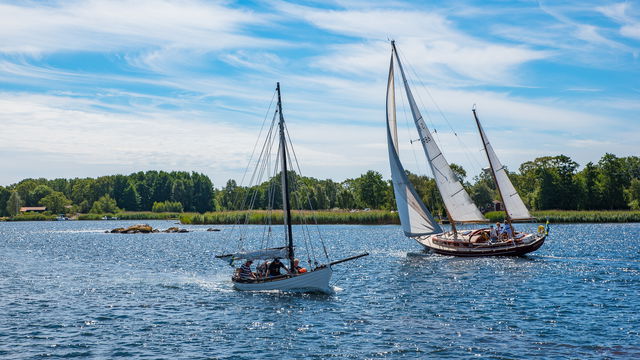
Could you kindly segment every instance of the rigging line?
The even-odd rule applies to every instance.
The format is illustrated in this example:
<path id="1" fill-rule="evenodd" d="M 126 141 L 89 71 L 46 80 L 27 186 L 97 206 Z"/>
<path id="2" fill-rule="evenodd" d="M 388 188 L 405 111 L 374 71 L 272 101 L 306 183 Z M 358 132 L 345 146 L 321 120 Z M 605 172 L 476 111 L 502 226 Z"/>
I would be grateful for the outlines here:
<path id="1" fill-rule="evenodd" d="M 415 123 L 412 127 L 409 123 L 409 118 L 407 113 L 408 101 L 406 98 L 406 94 L 402 91 L 399 91 L 401 100 L 403 113 L 405 121 L 405 127 L 407 131 L 407 135 L 410 140 L 412 136 L 410 128 L 415 127 Z M 413 141 L 410 141 L 410 145 L 412 154 L 414 158 L 418 174 L 426 174 L 426 168 L 424 172 L 423 171 L 417 156 L 415 146 Z M 395 71 L 394 74 L 395 76 Z M 396 112 L 397 114 L 397 109 Z"/>
<path id="2" fill-rule="evenodd" d="M 321 243 L 326 257 L 327 261 L 329 261 L 328 252 L 327 252 L 325 243 L 320 231 L 318 224 L 316 212 L 312 210 L 312 214 L 318 234 Z M 285 123 L 285 129 L 286 137 L 288 138 L 291 149 L 296 166 L 301 177 L 302 174 L 295 150 L 292 144 L 291 138 L 289 134 L 287 127 Z M 311 203 L 307 193 L 307 199 L 309 203 L 311 209 Z"/>
<path id="3" fill-rule="evenodd" d="M 274 113 L 269 130 L 265 136 L 263 145 L 259 155 L 256 161 L 255 167 L 252 173 L 249 185 L 246 192 L 242 192 L 244 195 L 240 203 L 240 195 L 241 191 L 238 191 L 235 195 L 235 199 L 233 202 L 235 209 L 240 211 L 245 210 L 245 207 L 247 200 L 251 193 L 250 189 L 254 182 L 259 168 L 264 162 L 265 157 L 268 157 L 273 144 L 273 132 L 277 112 Z M 236 226 L 242 221 L 244 225 L 247 225 L 249 220 L 249 214 L 245 211 L 244 213 L 240 212 L 236 213 L 236 220 L 232 229 L 233 232 Z M 242 239 L 247 232 L 246 227 L 239 227 L 238 233 Z M 238 186 L 242 189 L 242 183 Z M 243 244 L 241 240 L 240 245 L 241 247 Z"/>
<path id="4" fill-rule="evenodd" d="M 262 148 L 251 177 L 250 184 L 253 183 L 256 171 L 264 156 L 265 148 L 268 147 L 269 140 L 273 131 L 275 119 L 277 111 L 272 118 L 271 125 L 267 134 L 266 134 Z M 232 206 L 236 210 L 241 210 L 245 208 L 246 201 L 249 193 L 249 188 L 248 191 L 242 195 L 244 195 L 241 202 L 240 199 L 240 191 L 237 192 L 232 202 Z M 239 224 L 242 218 L 242 213 L 236 213 L 236 220 L 232 229 L 232 233 L 235 229 L 235 225 Z M 244 182 L 245 176 L 243 176 L 241 184 L 237 185 L 241 188 Z M 244 222 L 246 223 L 248 217 L 246 213 L 244 215 Z M 239 230 L 240 236 L 242 236 L 243 232 L 242 230 Z M 246 170 L 251 166 L 251 161 Z M 252 156 L 256 154 L 252 154 Z"/>
<path id="5" fill-rule="evenodd" d="M 469 163 L 475 167 L 475 171 L 477 172 L 478 168 L 483 169 L 479 161 L 476 157 L 471 157 L 471 154 L 475 154 L 459 136 L 453 127 L 451 123 L 438 104 L 432 94 L 425 82 L 421 78 L 411 63 L 406 61 L 406 58 L 402 55 L 405 66 L 408 67 L 417 80 L 417 82 L 412 82 L 423 87 L 440 115 L 445 121 L 458 142 L 464 149 L 463 153 Z M 435 124 L 431 118 L 429 112 L 426 112 L 427 116 L 433 127 L 435 135 L 436 135 L 440 144 L 445 144 L 441 140 L 436 129 Z M 424 109 L 427 109 L 418 91 L 417 96 L 419 101 Z"/>
<path id="6" fill-rule="evenodd" d="M 310 238 L 308 234 L 308 229 L 306 216 L 303 214 L 300 198 L 300 192 L 305 190 L 300 188 L 299 182 L 292 182 L 294 185 L 294 190 L 292 193 L 294 197 L 294 201 L 298 208 L 298 212 L 300 216 L 301 220 L 301 225 L 302 235 L 305 246 L 307 257 L 309 257 L 309 254 L 313 254 L 314 249 L 310 250 L 309 241 L 310 243 Z"/>
<path id="7" fill-rule="evenodd" d="M 255 154 L 255 150 L 257 149 L 257 146 L 261 138 L 262 132 L 264 130 L 264 126 L 266 123 L 267 118 L 274 101 L 277 92 L 275 89 L 274 92 L 268 108 L 263 120 L 258 137 L 254 145 L 247 167 L 246 167 L 240 182 L 241 185 L 244 184 L 244 180 L 248 171 L 252 161 Z"/>

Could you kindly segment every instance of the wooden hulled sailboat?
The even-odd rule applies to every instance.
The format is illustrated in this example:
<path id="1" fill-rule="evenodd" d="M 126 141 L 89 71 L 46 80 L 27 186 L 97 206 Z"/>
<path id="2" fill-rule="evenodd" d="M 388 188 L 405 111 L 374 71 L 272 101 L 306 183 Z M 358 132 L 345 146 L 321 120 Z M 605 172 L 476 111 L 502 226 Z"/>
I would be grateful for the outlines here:
<path id="1" fill-rule="evenodd" d="M 287 273 L 277 276 L 267 276 L 256 271 L 249 276 L 241 276 L 241 272 L 236 272 L 231 279 L 236 289 L 246 291 L 262 291 L 269 290 L 315 292 L 322 292 L 327 293 L 331 291 L 329 283 L 333 272 L 332 266 L 346 261 L 369 255 L 366 253 L 335 261 L 330 262 L 322 237 L 318 239 L 324 252 L 325 261 L 319 260 L 313 252 L 314 246 L 308 244 L 312 240 L 306 224 L 301 224 L 304 228 L 300 237 L 304 237 L 304 242 L 306 246 L 306 266 L 303 271 L 293 271 L 296 252 L 291 212 L 291 188 L 296 185 L 290 183 L 291 172 L 288 136 L 283 114 L 280 87 L 278 82 L 276 89 L 277 97 L 277 105 L 252 177 L 258 184 L 262 176 L 270 172 L 273 164 L 273 174 L 280 174 L 281 196 L 283 217 L 284 243 L 277 247 L 267 247 L 248 251 L 243 248 L 247 236 L 239 230 L 239 248 L 237 252 L 215 256 L 228 262 L 232 267 L 235 260 L 247 260 L 267 262 L 282 259 L 288 259 Z M 268 245 L 273 238 L 271 212 L 276 194 L 275 181 L 272 181 L 268 193 L 269 203 L 266 230 L 261 233 L 260 243 Z M 249 200 L 245 199 L 243 203 L 248 204 L 249 210 L 255 201 L 256 194 L 248 194 Z M 276 156 L 275 162 L 271 165 L 271 156 L 274 152 Z M 244 225 L 248 223 L 248 217 L 246 213 Z"/>
<path id="2" fill-rule="evenodd" d="M 536 250 L 544 243 L 547 233 L 543 231 L 535 234 L 531 233 L 517 232 L 512 222 L 532 220 L 532 217 L 513 186 L 487 138 L 474 108 L 473 112 L 490 166 L 491 172 L 503 202 L 506 214 L 506 223 L 512 228 L 512 235 L 492 241 L 489 228 L 461 231 L 457 229 L 456 224 L 465 223 L 488 223 L 453 172 L 447 161 L 437 145 L 418 108 L 408 83 L 393 40 L 388 82 L 386 106 L 387 112 L 387 131 L 389 158 L 397 207 L 402 226 L 406 236 L 414 239 L 426 248 L 440 254 L 462 256 L 522 255 Z M 447 216 L 452 229 L 445 232 L 435 220 L 420 198 L 407 176 L 398 156 L 398 144 L 395 97 L 394 71 L 396 61 L 401 76 L 407 99 L 428 163 L 445 206 Z"/>

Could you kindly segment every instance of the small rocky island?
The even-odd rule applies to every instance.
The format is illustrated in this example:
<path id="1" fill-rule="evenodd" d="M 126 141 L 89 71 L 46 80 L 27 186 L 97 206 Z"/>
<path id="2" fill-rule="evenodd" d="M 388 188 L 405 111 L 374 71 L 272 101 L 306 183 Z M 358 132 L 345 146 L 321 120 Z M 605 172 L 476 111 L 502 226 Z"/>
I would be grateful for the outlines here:
<path id="1" fill-rule="evenodd" d="M 133 225 L 126 228 L 116 228 L 110 231 L 108 230 L 104 232 L 109 233 L 129 234 L 146 233 L 157 233 L 161 232 L 168 233 L 185 233 L 190 232 L 186 229 L 175 227 L 171 227 L 165 230 L 153 229 L 150 225 L 144 224 L 139 224 L 137 225 Z"/>

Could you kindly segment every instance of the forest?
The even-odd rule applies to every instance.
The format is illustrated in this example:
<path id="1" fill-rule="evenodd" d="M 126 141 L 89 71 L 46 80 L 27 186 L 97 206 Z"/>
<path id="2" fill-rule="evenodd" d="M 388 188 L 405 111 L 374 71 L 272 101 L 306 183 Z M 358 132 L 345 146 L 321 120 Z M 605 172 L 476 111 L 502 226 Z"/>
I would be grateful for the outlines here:
<path id="1" fill-rule="evenodd" d="M 54 179 L 27 179 L 0 189 L 0 208 L 0 216 L 14 216 L 21 206 L 46 206 L 51 213 L 115 213 L 120 211 L 195 212 L 252 209 L 265 209 L 271 201 L 274 207 L 280 207 L 280 180 L 278 176 L 253 187 L 239 186 L 235 180 L 228 180 L 224 187 L 216 189 L 208 176 L 194 172 L 145 171 L 126 175 L 113 175 L 94 178 Z M 606 153 L 597 163 L 589 162 L 580 169 L 578 164 L 566 155 L 540 157 L 522 164 L 517 171 L 509 172 L 512 182 L 529 208 L 533 210 L 640 210 L 640 156 L 619 157 Z M 289 172 L 290 183 L 294 184 L 291 195 L 292 207 L 300 209 L 377 209 L 394 210 L 395 206 L 392 184 L 378 172 L 370 170 L 359 177 L 338 182 L 328 179 L 322 180 Z M 484 172 L 469 180 L 463 167 L 452 164 L 452 168 L 478 206 L 485 211 L 489 211 L 493 200 L 500 200 L 490 173 Z M 409 173 L 409 178 L 429 209 L 436 215 L 444 215 L 444 208 L 434 180 L 427 176 Z"/>

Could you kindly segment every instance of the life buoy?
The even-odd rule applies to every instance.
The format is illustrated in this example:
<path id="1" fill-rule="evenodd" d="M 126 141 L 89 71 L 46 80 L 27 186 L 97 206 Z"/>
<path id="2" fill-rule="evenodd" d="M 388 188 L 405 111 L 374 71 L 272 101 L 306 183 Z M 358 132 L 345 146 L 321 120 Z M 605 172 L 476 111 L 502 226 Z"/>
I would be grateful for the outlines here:
<path id="1" fill-rule="evenodd" d="M 307 269 L 303 267 L 299 269 L 298 272 L 298 273 L 303 274 L 301 273 L 306 273 L 307 271 Z"/>

